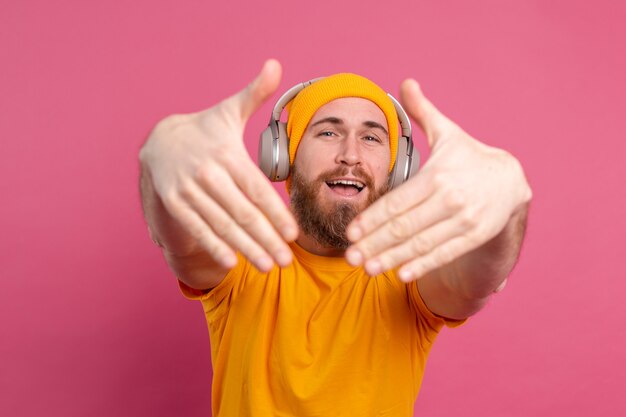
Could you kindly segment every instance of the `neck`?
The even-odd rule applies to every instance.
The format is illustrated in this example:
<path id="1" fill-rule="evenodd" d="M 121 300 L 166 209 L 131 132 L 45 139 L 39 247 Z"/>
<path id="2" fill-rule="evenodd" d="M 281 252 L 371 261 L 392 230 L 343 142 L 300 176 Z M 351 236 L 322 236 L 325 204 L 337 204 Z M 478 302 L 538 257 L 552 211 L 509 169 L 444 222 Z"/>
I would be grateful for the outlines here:
<path id="1" fill-rule="evenodd" d="M 345 253 L 345 249 L 340 249 L 332 247 L 323 246 L 315 239 L 307 234 L 301 233 L 296 242 L 298 245 L 307 251 L 315 255 L 321 256 L 332 257 L 343 257 Z"/>

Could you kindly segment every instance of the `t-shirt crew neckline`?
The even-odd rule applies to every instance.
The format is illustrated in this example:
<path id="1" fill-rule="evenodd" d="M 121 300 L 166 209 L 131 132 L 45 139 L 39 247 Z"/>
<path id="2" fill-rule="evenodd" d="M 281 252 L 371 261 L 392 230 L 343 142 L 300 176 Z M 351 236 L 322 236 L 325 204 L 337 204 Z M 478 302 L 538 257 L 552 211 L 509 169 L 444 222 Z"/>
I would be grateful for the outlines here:
<path id="1" fill-rule="evenodd" d="M 302 263 L 320 270 L 345 271 L 352 271 L 359 268 L 349 264 L 343 256 L 336 257 L 316 255 L 309 252 L 293 241 L 290 246 L 296 258 Z"/>

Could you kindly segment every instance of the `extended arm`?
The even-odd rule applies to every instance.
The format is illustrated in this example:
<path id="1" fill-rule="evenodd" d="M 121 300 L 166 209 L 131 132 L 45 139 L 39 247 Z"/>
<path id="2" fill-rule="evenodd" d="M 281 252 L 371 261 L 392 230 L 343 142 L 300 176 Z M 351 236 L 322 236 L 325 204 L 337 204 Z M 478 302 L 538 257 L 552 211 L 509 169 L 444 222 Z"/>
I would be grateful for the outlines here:
<path id="1" fill-rule="evenodd" d="M 418 286 L 427 305 L 437 314 L 451 318 L 466 318 L 483 306 L 490 294 L 501 288 L 517 259 L 524 233 L 528 205 L 532 194 L 520 164 L 512 155 L 500 149 L 490 147 L 473 138 L 436 109 L 423 94 L 415 81 L 409 80 L 402 84 L 401 99 L 407 112 L 423 129 L 431 147 L 431 157 L 417 175 L 379 200 L 355 219 L 348 229 L 348 237 L 355 243 L 345 254 L 352 264 L 364 264 L 367 271 L 373 274 L 396 267 L 403 281 L 419 279 Z"/>
<path id="2" fill-rule="evenodd" d="M 268 61 L 259 75 L 245 90 L 200 113 L 170 116 L 157 124 L 140 152 L 142 202 L 151 237 L 163 250 L 166 260 L 180 279 L 192 288 L 205 289 L 215 286 L 237 262 L 235 252 L 241 252 L 260 270 L 269 271 L 275 262 L 283 266 L 291 263 L 291 252 L 285 241 L 294 240 L 298 232 L 295 220 L 276 192 L 249 156 L 243 142 L 243 133 L 246 121 L 275 90 L 279 84 L 281 68 L 277 61 Z"/>
<path id="3" fill-rule="evenodd" d="M 428 273 L 418 281 L 418 287 L 422 296 L 431 310 L 442 316 L 454 319 L 462 319 L 470 316 L 478 311 L 485 305 L 492 294 L 501 291 L 506 284 L 507 278 L 514 266 L 518 258 L 525 231 L 528 204 L 515 213 L 503 230 L 495 237 L 478 248 L 439 268 Z"/>

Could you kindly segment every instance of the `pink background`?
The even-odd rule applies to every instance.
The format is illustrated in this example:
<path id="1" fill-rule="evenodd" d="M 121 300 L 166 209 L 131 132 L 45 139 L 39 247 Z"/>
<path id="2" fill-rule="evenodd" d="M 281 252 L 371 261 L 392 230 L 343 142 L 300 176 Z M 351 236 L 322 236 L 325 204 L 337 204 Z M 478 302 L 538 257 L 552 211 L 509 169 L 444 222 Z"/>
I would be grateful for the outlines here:
<path id="1" fill-rule="evenodd" d="M 298 82 L 340 71 L 361 72 L 394 94 L 403 78 L 416 77 L 432 100 L 453 119 L 486 143 L 511 150 L 524 164 L 535 196 L 523 255 L 507 289 L 464 328 L 443 331 L 431 357 L 415 413 L 424 416 L 626 416 L 626 402 L 622 390 L 626 367 L 624 326 L 626 177 L 624 124 L 626 104 L 626 3 L 622 1 L 453 1 L 309 2 L 260 2 L 158 1 L 106 2 L 4 1 L 0 7 L 0 410 L 1 416 L 210 416 L 210 349 L 201 306 L 183 299 L 158 250 L 151 244 L 140 212 L 137 153 L 152 125 L 167 114 L 200 110 L 240 89 L 255 75 L 266 57 L 277 57 L 285 66 L 281 92 Z M 245 138 L 256 157 L 256 141 L 274 103 L 268 103 L 251 120 Z"/>

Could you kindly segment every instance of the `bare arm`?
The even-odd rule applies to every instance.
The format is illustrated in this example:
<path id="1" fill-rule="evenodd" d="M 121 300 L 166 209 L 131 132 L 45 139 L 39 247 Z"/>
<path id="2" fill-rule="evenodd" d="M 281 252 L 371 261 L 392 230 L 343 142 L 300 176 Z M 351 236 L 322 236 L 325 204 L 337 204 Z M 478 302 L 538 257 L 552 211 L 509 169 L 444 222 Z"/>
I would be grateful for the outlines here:
<path id="1" fill-rule="evenodd" d="M 402 84 L 401 99 L 407 112 L 420 126 L 427 136 L 432 149 L 430 158 L 417 175 L 379 200 L 355 219 L 348 229 L 348 237 L 355 243 L 346 253 L 347 260 L 355 265 L 363 264 L 370 275 L 397 267 L 401 279 L 408 282 L 417 279 L 420 292 L 429 308 L 437 314 L 451 318 L 465 318 L 479 310 L 494 291 L 501 288 L 517 259 L 524 233 L 528 204 L 532 195 L 521 165 L 512 155 L 500 149 L 490 147 L 473 138 L 439 111 L 423 94 L 415 81 L 409 80 Z"/>
<path id="2" fill-rule="evenodd" d="M 430 309 L 437 314 L 453 319 L 463 319 L 476 313 L 487 303 L 491 295 L 502 290 L 506 284 L 507 278 L 514 266 L 518 258 L 525 231 L 528 207 L 526 204 L 518 213 L 514 214 L 502 232 L 479 248 L 427 274 L 417 282 L 421 294 Z"/>
<path id="3" fill-rule="evenodd" d="M 249 156 L 243 142 L 243 134 L 246 122 L 251 115 L 276 89 L 280 80 L 280 65 L 275 61 L 268 61 L 259 75 L 247 88 L 210 108 L 199 113 L 171 116 L 159 122 L 140 151 L 142 204 L 152 239 L 161 247 L 170 266 L 180 279 L 192 288 L 203 289 L 214 287 L 237 262 L 236 252 L 243 254 L 261 271 L 270 270 L 275 262 L 282 266 L 289 265 L 292 255 L 286 242 L 297 237 L 298 229 L 295 220 L 276 192 Z"/>

